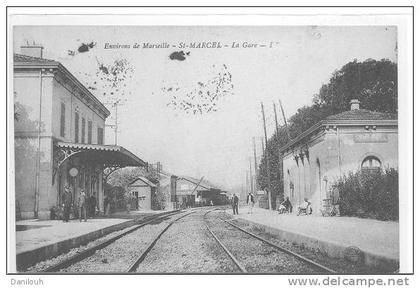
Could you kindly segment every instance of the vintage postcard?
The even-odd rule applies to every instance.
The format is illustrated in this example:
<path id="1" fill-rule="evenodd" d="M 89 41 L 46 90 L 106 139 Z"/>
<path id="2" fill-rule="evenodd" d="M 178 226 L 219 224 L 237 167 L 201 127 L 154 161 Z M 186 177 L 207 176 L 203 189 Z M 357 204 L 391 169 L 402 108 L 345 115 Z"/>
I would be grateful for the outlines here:
<path id="1" fill-rule="evenodd" d="M 411 8 L 356 10 L 345 17 L 325 8 L 322 13 L 296 9 L 295 14 L 280 8 L 262 14 L 196 13 L 151 15 L 147 9 L 116 11 L 116 15 L 82 12 L 65 14 L 34 11 L 29 15 L 16 8 L 9 11 L 8 43 L 9 169 L 8 212 L 8 271 L 12 273 L 105 274 L 212 274 L 355 275 L 363 274 L 396 275 L 413 272 L 413 200 L 411 150 L 412 126 L 411 13 Z"/>

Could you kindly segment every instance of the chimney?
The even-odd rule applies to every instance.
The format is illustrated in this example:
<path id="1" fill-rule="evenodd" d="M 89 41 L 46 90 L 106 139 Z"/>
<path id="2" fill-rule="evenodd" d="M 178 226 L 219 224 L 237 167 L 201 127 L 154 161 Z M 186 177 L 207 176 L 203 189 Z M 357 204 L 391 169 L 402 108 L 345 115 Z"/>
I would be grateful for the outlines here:
<path id="1" fill-rule="evenodd" d="M 357 99 L 352 99 L 350 102 L 350 110 L 358 110 L 361 108 L 359 107 L 360 101 Z"/>
<path id="2" fill-rule="evenodd" d="M 43 58 L 43 46 L 34 43 L 33 45 L 29 45 L 29 44 L 25 46 L 21 46 L 21 54 L 28 56 L 39 58 Z"/>

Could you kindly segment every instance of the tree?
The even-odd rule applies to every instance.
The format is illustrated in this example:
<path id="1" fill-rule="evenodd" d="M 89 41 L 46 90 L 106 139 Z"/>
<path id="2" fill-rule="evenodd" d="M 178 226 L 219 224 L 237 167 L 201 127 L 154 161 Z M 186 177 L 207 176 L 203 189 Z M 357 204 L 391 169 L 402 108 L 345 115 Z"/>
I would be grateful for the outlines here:
<path id="1" fill-rule="evenodd" d="M 27 200 L 21 195 L 30 195 L 26 193 L 20 193 L 31 187 L 35 187 L 35 178 L 37 163 L 44 155 L 44 153 L 38 149 L 37 139 L 29 136 L 21 136 L 19 137 L 15 137 L 14 142 L 15 164 L 15 178 L 16 202 L 15 200 L 16 208 L 16 219 L 21 219 L 20 211 L 21 205 L 26 205 Z M 19 102 L 15 98 L 14 109 L 14 128 L 15 132 L 30 132 L 37 135 L 39 129 L 44 130 L 44 123 L 37 120 L 33 120 L 30 116 L 31 108 Z M 33 182 L 29 186 L 25 186 L 21 179 L 27 178 Z M 35 192 L 33 195 L 34 199 L 33 200 L 35 204 Z"/>
<path id="2" fill-rule="evenodd" d="M 160 191 L 157 191 L 156 189 L 154 197 L 152 197 L 152 208 L 156 210 L 164 210 L 166 205 L 167 197 L 167 196 L 161 188 Z"/>
<path id="3" fill-rule="evenodd" d="M 358 62 L 355 60 L 345 65 L 339 70 L 334 72 L 328 84 L 324 84 L 320 89 L 318 94 L 314 96 L 313 101 L 315 105 L 318 105 L 327 110 L 327 114 L 332 115 L 348 110 L 349 103 L 351 99 L 356 98 L 361 102 L 361 107 L 369 110 L 381 112 L 398 113 L 398 101 L 397 93 L 398 89 L 397 78 L 397 64 L 385 59 L 378 61 L 369 59 L 363 62 Z"/>
<path id="4" fill-rule="evenodd" d="M 128 185 L 138 177 L 140 176 L 144 176 L 144 172 L 142 168 L 134 167 L 136 168 L 130 167 L 125 167 L 127 168 L 122 168 L 118 170 L 117 170 L 111 174 L 106 182 L 115 187 L 119 187 L 123 188 L 127 190 Z"/>

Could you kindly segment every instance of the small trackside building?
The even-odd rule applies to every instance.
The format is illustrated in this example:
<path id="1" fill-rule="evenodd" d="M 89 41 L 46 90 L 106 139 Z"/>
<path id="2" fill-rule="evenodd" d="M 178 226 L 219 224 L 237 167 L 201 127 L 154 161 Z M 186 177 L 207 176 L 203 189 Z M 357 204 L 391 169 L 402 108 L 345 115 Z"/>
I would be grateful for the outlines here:
<path id="1" fill-rule="evenodd" d="M 152 210 L 152 199 L 156 192 L 157 185 L 155 184 L 145 177 L 140 176 L 129 184 L 128 189 L 134 201 L 134 205 L 133 209 L 140 210 Z"/>
<path id="2" fill-rule="evenodd" d="M 315 214 L 319 214 L 325 203 L 333 198 L 331 186 L 337 179 L 351 171 L 392 168 L 398 168 L 398 118 L 396 114 L 382 113 L 363 109 L 359 109 L 359 101 L 354 99 L 351 103 L 351 110 L 330 116 L 316 124 L 280 149 L 283 156 L 284 197 L 289 197 L 292 204 L 295 208 L 307 198 L 311 203 Z"/>

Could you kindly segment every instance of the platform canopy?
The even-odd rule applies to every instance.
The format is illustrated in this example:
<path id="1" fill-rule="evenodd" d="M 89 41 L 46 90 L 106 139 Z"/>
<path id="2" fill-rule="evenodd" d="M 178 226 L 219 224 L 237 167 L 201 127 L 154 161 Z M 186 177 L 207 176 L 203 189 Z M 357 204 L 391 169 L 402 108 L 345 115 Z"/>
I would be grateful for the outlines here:
<path id="1" fill-rule="evenodd" d="M 55 144 L 55 160 L 57 161 L 58 167 L 67 159 L 76 156 L 85 163 L 96 164 L 100 164 L 106 167 L 116 166 L 120 167 L 135 166 L 146 166 L 148 164 L 126 149 L 120 146 L 114 145 L 81 144 L 77 143 L 57 142 Z"/>

